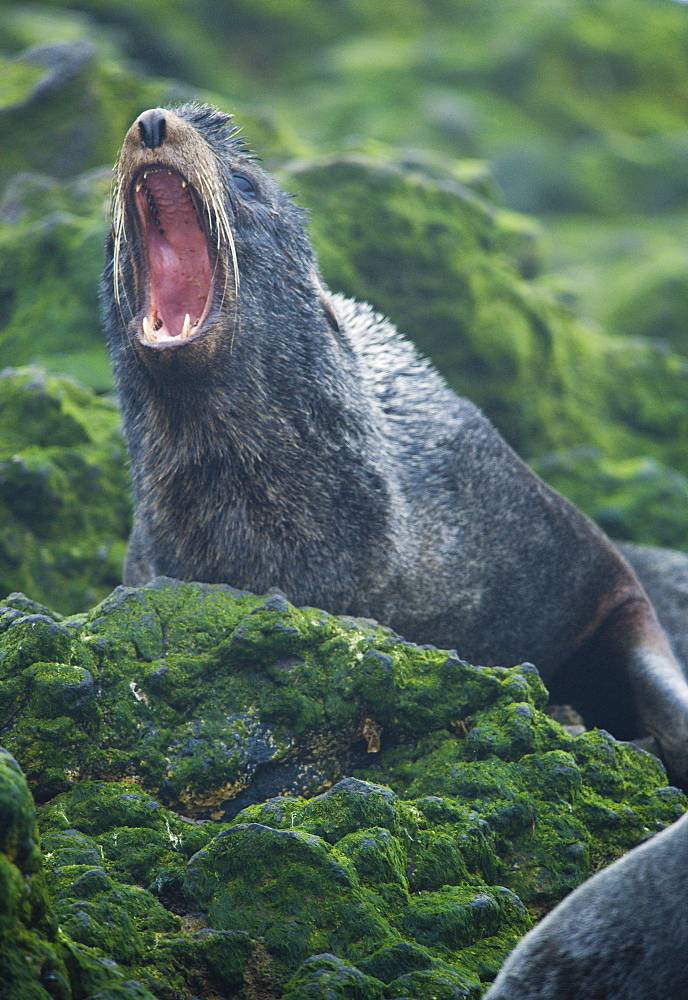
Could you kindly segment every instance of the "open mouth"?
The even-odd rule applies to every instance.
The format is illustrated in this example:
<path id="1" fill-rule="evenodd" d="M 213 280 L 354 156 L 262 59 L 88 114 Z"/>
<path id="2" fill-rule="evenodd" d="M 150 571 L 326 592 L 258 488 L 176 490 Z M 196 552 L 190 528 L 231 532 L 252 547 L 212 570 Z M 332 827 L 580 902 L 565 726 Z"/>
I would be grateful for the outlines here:
<path id="1" fill-rule="evenodd" d="M 147 291 L 139 337 L 144 343 L 161 346 L 186 342 L 199 334 L 209 309 L 212 296 L 212 270 L 200 200 L 187 180 L 174 170 L 155 166 L 143 169 L 137 176 L 133 186 L 134 199 L 141 226 L 141 232 L 147 260 Z"/>

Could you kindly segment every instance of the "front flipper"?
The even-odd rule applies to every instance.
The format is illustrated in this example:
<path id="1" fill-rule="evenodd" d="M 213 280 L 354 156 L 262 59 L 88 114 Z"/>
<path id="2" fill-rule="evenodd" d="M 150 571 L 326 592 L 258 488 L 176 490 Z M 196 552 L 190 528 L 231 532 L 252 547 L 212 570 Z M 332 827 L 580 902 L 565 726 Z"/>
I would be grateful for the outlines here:
<path id="1" fill-rule="evenodd" d="M 627 600 L 608 615 L 592 638 L 592 644 L 601 643 L 620 664 L 628 683 L 637 715 L 645 730 L 657 739 L 671 780 L 684 789 L 688 788 L 688 683 L 681 667 L 675 657 L 650 601 L 644 595 Z"/>

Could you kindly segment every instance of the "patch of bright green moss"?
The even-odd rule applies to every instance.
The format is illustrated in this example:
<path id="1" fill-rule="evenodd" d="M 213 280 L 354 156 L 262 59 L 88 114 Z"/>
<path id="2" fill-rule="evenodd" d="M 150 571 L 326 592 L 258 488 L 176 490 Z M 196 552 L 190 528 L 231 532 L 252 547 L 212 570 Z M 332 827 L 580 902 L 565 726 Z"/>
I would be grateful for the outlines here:
<path id="1" fill-rule="evenodd" d="M 332 954 L 325 953 L 308 959 L 286 985 L 286 991 L 282 995 L 284 1000 L 306 1000 L 320 996 L 326 996 L 335 1000 L 380 1000 L 385 993 L 384 984 L 378 980 L 364 974 L 357 968 L 344 962 Z"/>
<path id="2" fill-rule="evenodd" d="M 86 778 L 133 777 L 185 811 L 220 818 L 235 798 L 241 805 L 254 800 L 256 788 L 269 776 L 264 794 L 315 792 L 337 780 L 352 755 L 361 760 L 376 750 L 376 733 L 391 745 L 441 727 L 465 727 L 464 721 L 489 708 L 503 714 L 515 696 L 527 714 L 547 698 L 535 670 L 476 669 L 441 650 L 416 647 L 383 629 L 292 606 L 278 593 L 261 598 L 224 587 L 159 581 L 139 590 L 121 588 L 88 615 L 55 621 L 46 613 L 23 614 L 22 598 L 11 598 L 4 614 L 5 629 L 0 637 L 0 667 L 7 681 L 0 703 L 0 717 L 7 728 L 7 742 L 20 758 L 41 801 Z M 36 735 L 43 728 L 55 734 L 56 746 L 51 748 Z"/>
<path id="3" fill-rule="evenodd" d="M 121 980 L 137 981 L 141 996 L 172 1000 L 181 992 L 192 990 L 204 996 L 210 988 L 233 988 L 243 981 L 243 971 L 251 956 L 251 944 L 246 934 L 221 933 L 206 929 L 203 918 L 185 928 L 172 910 L 178 910 L 185 862 L 208 843 L 218 827 L 182 820 L 132 784 L 82 782 L 70 793 L 59 796 L 40 812 L 47 881 L 61 929 L 81 957 L 90 956 L 109 963 Z M 139 993 L 121 994 L 133 999 Z"/>
<path id="4" fill-rule="evenodd" d="M 70 983 L 53 908 L 50 901 L 44 875 L 33 801 L 25 780 L 15 760 L 3 748 L 0 752 L 0 980 L 6 1000 L 71 1000 Z"/>
<path id="5" fill-rule="evenodd" d="M 46 176 L 24 173 L 13 179 L 6 189 L 0 211 L 0 346 L 6 364 L 41 364 L 53 371 L 67 372 L 99 390 L 112 389 L 112 380 L 100 331 L 98 304 L 99 275 L 104 262 L 103 247 L 108 224 L 107 211 L 112 172 L 104 167 L 72 181 L 60 183 Z"/>

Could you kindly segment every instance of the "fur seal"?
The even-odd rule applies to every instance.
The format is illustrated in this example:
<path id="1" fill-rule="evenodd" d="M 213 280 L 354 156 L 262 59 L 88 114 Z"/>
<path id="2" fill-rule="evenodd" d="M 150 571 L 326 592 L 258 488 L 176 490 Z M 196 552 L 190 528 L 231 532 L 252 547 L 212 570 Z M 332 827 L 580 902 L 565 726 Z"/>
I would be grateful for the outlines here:
<path id="1" fill-rule="evenodd" d="M 650 603 L 630 567 L 596 526 L 528 469 L 476 407 L 450 390 L 438 373 L 371 307 L 325 291 L 304 225 L 304 213 L 257 164 L 227 116 L 210 106 L 187 105 L 146 111 L 130 126 L 115 171 L 113 218 L 102 285 L 103 315 L 130 456 L 135 517 L 123 578 L 127 585 L 139 585 L 158 575 L 226 584 L 260 593 L 276 585 L 296 604 L 380 620 L 413 641 L 454 648 L 473 663 L 510 665 L 527 659 L 536 663 L 546 681 L 577 658 L 600 658 L 594 683 L 603 693 L 605 677 L 614 677 L 605 701 L 627 708 L 632 736 L 643 728 L 656 736 L 674 781 L 688 783 L 688 687 Z"/>
<path id="2" fill-rule="evenodd" d="M 688 995 L 688 914 L 685 904 L 688 893 L 688 814 L 578 887 L 521 940 L 507 960 L 483 1000 L 651 1000 L 677 1000 Z"/>

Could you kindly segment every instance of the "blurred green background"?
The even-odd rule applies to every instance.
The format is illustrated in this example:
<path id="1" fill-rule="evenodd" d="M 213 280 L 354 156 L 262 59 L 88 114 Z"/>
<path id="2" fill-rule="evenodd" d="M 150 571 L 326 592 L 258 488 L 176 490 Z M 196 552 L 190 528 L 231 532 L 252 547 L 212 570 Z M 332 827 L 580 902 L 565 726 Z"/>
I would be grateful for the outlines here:
<path id="1" fill-rule="evenodd" d="M 325 280 L 332 288 L 369 300 L 431 357 L 455 388 L 481 405 L 520 454 L 616 537 L 688 549 L 688 359 L 686 246 L 688 238 L 688 7 L 672 0 L 400 0 L 386 5 L 353 0 L 119 0 L 0 4 L 0 367 L 13 366 L 0 380 L 0 592 L 19 588 L 65 612 L 87 606 L 117 584 L 129 521 L 124 460 L 107 358 L 99 329 L 97 294 L 112 164 L 129 123 L 146 107 L 189 99 L 208 100 L 233 113 L 263 163 L 307 206 Z"/>

